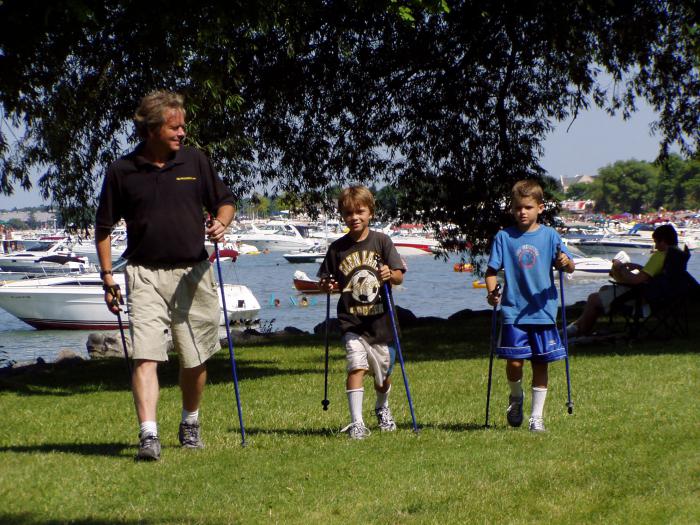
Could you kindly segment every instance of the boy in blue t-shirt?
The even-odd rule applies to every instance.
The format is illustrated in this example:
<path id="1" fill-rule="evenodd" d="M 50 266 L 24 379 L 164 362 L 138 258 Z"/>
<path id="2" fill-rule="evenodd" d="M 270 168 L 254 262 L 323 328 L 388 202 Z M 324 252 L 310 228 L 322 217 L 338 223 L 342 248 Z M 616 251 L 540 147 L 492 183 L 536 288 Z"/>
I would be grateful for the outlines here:
<path id="1" fill-rule="evenodd" d="M 556 231 L 552 228 L 538 224 L 538 216 L 545 210 L 542 187 L 534 180 L 521 180 L 514 185 L 512 191 L 512 211 L 517 225 L 499 231 L 494 240 L 486 274 L 487 300 L 492 307 L 500 303 L 502 308 L 502 326 L 496 352 L 499 357 L 507 360 L 506 375 L 511 389 L 507 418 L 509 425 L 517 428 L 522 424 L 524 395 L 522 387 L 523 361 L 529 359 L 533 367 L 532 390 L 532 409 L 529 424 L 529 431 L 544 432 L 543 411 L 548 381 L 548 362 L 566 358 L 566 352 L 560 340 L 556 325 L 558 302 L 552 266 L 570 273 L 574 271 L 574 264 Z M 504 269 L 505 281 L 503 296 L 497 291 L 497 271 Z"/>

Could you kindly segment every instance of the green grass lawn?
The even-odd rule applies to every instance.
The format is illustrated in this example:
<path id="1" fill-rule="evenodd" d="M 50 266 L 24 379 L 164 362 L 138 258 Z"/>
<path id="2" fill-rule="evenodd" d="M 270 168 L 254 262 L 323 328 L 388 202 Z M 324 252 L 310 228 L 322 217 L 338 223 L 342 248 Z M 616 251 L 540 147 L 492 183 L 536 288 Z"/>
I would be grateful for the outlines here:
<path id="1" fill-rule="evenodd" d="M 575 414 L 567 415 L 564 362 L 552 365 L 545 417 L 548 432 L 539 435 L 507 427 L 504 413 L 508 392 L 501 361 L 495 363 L 491 419 L 496 428 L 483 429 L 488 362 L 489 317 L 480 316 L 461 323 L 406 330 L 402 340 L 416 413 L 423 432 L 414 435 L 398 364 L 390 401 L 400 429 L 394 433 L 374 433 L 365 441 L 353 442 L 337 431 L 349 421 L 344 388 L 345 358 L 337 341 L 332 345 L 329 411 L 323 412 L 323 340 L 307 336 L 269 344 L 237 347 L 241 395 L 249 446 L 242 448 L 226 350 L 213 360 L 201 415 L 206 450 L 179 450 L 177 437 L 180 409 L 176 362 L 162 366 L 159 424 L 163 449 L 161 462 L 146 464 L 133 462 L 138 431 L 123 361 L 88 362 L 74 367 L 53 366 L 43 372 L 0 377 L 0 523 L 420 523 L 700 523 L 700 429 L 698 423 L 698 339 L 571 346 L 571 366 Z M 365 420 L 375 429 L 370 379 L 366 379 Z M 529 392 L 524 412 L 529 415 Z"/>

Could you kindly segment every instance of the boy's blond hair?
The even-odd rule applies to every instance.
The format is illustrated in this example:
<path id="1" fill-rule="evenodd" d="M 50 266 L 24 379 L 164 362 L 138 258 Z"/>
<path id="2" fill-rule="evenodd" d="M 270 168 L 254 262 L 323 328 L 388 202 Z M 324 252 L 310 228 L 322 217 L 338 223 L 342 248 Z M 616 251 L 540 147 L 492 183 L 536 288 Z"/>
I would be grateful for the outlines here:
<path id="1" fill-rule="evenodd" d="M 153 131 L 162 126 L 165 122 L 166 111 L 171 110 L 181 111 L 185 115 L 184 102 L 184 98 L 179 94 L 173 92 L 162 90 L 149 92 L 145 97 L 143 97 L 133 119 L 138 136 L 144 140 L 148 138 L 149 131 Z"/>
<path id="2" fill-rule="evenodd" d="M 537 181 L 530 179 L 517 181 L 513 186 L 511 194 L 513 202 L 524 198 L 531 197 L 539 204 L 544 204 L 544 196 L 542 188 Z"/>
<path id="3" fill-rule="evenodd" d="M 338 209 L 339 213 L 343 214 L 344 210 L 353 210 L 360 205 L 366 206 L 369 210 L 371 215 L 374 216 L 375 206 L 375 200 L 370 190 L 366 187 L 362 185 L 356 185 L 344 189 L 341 193 L 338 199 Z"/>

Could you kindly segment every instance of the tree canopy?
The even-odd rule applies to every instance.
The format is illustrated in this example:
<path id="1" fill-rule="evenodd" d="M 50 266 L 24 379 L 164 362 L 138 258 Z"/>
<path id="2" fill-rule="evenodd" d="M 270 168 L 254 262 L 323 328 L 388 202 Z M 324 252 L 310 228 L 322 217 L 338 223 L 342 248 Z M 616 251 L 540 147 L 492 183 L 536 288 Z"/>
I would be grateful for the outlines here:
<path id="1" fill-rule="evenodd" d="M 557 121 L 570 120 L 592 104 L 627 115 L 634 110 L 637 97 L 644 97 L 659 113 L 660 153 L 676 142 L 687 156 L 696 153 L 700 142 L 700 32 L 696 1 L 596 1 L 592 0 L 512 2 L 491 1 L 311 0 L 296 3 L 279 0 L 158 2 L 71 0 L 28 2 L 5 0 L 0 6 L 0 103 L 3 125 L 0 129 L 0 190 L 9 195 L 17 184 L 27 188 L 30 168 L 41 168 L 40 188 L 54 201 L 68 222 L 86 221 L 106 164 L 133 146 L 130 119 L 141 96 L 156 87 L 185 93 L 190 142 L 207 151 L 234 192 L 241 196 L 260 185 L 297 196 L 305 206 L 322 202 L 327 187 L 355 182 L 391 184 L 396 190 L 398 219 L 432 225 L 451 223 L 459 227 L 448 235 L 470 239 L 478 253 L 509 216 L 503 205 L 515 180 L 526 177 L 543 178 L 541 142 Z"/>
<path id="2" fill-rule="evenodd" d="M 586 184 L 575 184 L 567 189 L 567 197 L 573 199 L 590 199 L 595 201 L 595 211 L 607 213 L 619 213 L 624 212 L 639 213 L 662 208 L 669 210 L 700 209 L 700 161 L 692 159 L 686 161 L 676 154 L 671 154 L 663 162 L 655 163 L 633 160 L 619 161 L 600 169 L 593 182 Z"/>

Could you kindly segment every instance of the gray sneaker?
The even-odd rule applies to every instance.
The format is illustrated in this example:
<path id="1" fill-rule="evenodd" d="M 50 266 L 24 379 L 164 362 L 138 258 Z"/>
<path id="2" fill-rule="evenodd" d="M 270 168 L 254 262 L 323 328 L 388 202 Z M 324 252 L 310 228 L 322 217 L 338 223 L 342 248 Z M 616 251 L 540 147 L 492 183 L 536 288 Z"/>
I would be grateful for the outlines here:
<path id="1" fill-rule="evenodd" d="M 524 399 L 524 395 L 519 397 L 509 396 L 509 405 L 507 411 L 507 420 L 509 425 L 513 427 L 521 427 L 523 420 L 523 410 L 522 408 Z"/>
<path id="2" fill-rule="evenodd" d="M 546 430 L 544 425 L 543 418 L 535 417 L 531 417 L 529 420 L 529 430 L 532 432 L 545 432 Z"/>
<path id="3" fill-rule="evenodd" d="M 370 430 L 366 427 L 362 421 L 354 422 L 341 429 L 341 432 L 347 432 L 350 439 L 357 440 L 361 440 L 371 435 Z"/>
<path id="4" fill-rule="evenodd" d="M 387 406 L 383 406 L 375 409 L 375 414 L 377 418 L 379 428 L 383 432 L 388 432 L 395 431 L 397 427 L 389 407 Z"/>
<path id="5" fill-rule="evenodd" d="M 155 461 L 159 460 L 161 451 L 161 446 L 158 435 L 148 434 L 144 436 L 139 435 L 140 440 L 138 452 L 135 458 L 138 461 Z"/>
<path id="6" fill-rule="evenodd" d="M 203 448 L 205 446 L 200 437 L 200 422 L 190 423 L 181 422 L 179 428 L 178 437 L 183 448 L 198 449 Z"/>

